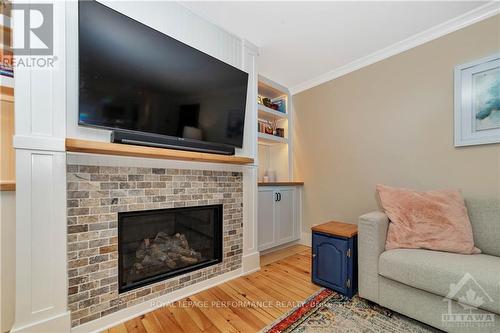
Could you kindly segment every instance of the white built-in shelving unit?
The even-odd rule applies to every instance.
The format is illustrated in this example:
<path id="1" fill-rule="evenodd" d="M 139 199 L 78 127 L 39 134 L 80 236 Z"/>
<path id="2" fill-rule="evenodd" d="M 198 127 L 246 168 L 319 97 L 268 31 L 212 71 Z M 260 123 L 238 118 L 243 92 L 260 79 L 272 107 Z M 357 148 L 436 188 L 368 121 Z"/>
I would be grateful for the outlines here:
<path id="1" fill-rule="evenodd" d="M 259 182 L 267 174 L 273 171 L 276 175 L 276 181 L 289 181 L 293 180 L 292 160 L 292 146 L 293 142 L 291 132 L 293 121 L 293 116 L 291 98 L 291 94 L 287 88 L 262 76 L 259 76 L 258 85 L 258 95 L 264 98 L 268 98 L 272 101 L 279 98 L 285 100 L 285 112 L 281 112 L 270 108 L 262 104 L 258 103 L 258 120 L 264 122 L 275 122 L 278 128 L 284 128 L 284 137 L 258 132 L 258 148 Z"/>
<path id="2" fill-rule="evenodd" d="M 258 132 L 257 136 L 258 144 L 258 176 L 259 180 L 258 193 L 258 251 L 272 251 L 278 247 L 298 241 L 301 236 L 301 210 L 302 184 L 294 179 L 292 158 L 293 154 L 293 110 L 291 96 L 288 88 L 259 75 L 258 86 L 258 94 L 263 98 L 269 98 L 272 102 L 278 99 L 285 101 L 285 112 L 278 111 L 258 103 L 258 121 L 270 122 L 278 128 L 284 128 L 284 137 Z M 276 179 L 267 183 L 262 182 L 265 174 L 276 173 Z"/>

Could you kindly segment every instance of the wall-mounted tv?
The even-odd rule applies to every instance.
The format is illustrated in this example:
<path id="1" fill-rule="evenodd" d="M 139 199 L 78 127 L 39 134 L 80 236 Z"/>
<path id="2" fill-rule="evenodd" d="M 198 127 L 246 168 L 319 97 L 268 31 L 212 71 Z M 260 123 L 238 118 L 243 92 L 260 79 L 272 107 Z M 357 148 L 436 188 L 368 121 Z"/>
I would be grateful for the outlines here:
<path id="1" fill-rule="evenodd" d="M 149 141 L 167 142 L 169 146 L 180 146 L 184 149 L 212 151 L 218 151 L 217 147 L 231 147 L 234 154 L 234 147 L 242 147 L 247 92 L 248 74 L 114 10 L 96 1 L 79 1 L 79 125 L 119 130 L 119 137 L 126 137 L 129 133 L 139 144 Z"/>

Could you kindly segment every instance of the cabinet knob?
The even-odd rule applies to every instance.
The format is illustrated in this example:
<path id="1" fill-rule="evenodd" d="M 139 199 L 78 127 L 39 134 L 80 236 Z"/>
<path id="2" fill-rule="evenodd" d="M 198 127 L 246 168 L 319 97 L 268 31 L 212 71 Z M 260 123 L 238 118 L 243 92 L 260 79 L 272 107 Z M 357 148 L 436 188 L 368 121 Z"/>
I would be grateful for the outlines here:
<path id="1" fill-rule="evenodd" d="M 315 252 L 314 254 L 313 252 L 312 257 L 315 258 L 316 256 Z"/>

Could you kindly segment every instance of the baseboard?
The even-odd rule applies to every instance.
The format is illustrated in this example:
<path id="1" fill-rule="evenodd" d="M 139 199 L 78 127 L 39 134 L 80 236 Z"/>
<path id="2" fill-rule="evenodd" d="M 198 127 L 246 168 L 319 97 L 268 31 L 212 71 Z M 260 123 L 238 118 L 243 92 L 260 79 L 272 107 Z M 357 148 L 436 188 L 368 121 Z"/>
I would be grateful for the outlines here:
<path id="1" fill-rule="evenodd" d="M 243 256 L 242 259 L 242 266 L 243 274 L 245 274 L 246 275 L 257 271 L 260 270 L 260 253 L 257 251 Z"/>
<path id="2" fill-rule="evenodd" d="M 305 232 L 303 232 L 301 233 L 301 237 L 299 243 L 303 245 L 305 245 L 311 247 L 312 245 L 312 239 L 311 241 L 312 233 L 309 231 Z"/>
<path id="3" fill-rule="evenodd" d="M 270 248 L 263 250 L 260 253 L 260 255 L 264 255 L 281 250 L 289 247 L 295 245 L 301 244 L 300 239 L 299 239 L 286 243 Z"/>
<path id="4" fill-rule="evenodd" d="M 238 269 L 198 283 L 172 292 L 168 294 L 159 297 L 116 312 L 90 322 L 71 329 L 71 333 L 98 333 L 131 319 L 159 308 L 194 294 L 210 288 L 248 273 L 243 273 L 243 268 Z M 49 333 L 56 333 L 55 331 Z M 40 331 L 36 333 L 41 333 Z"/>
<path id="5" fill-rule="evenodd" d="M 13 333 L 69 333 L 71 325 L 70 316 L 70 311 L 65 312 L 47 319 L 26 325 L 18 327 L 14 323 L 14 327 L 8 332 Z"/>

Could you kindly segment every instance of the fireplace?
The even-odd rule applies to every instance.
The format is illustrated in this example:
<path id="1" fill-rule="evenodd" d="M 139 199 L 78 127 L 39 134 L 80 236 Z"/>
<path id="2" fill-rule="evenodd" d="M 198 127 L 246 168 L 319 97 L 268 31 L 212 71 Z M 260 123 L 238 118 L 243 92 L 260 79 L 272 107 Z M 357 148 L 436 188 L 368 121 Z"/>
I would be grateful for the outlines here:
<path id="1" fill-rule="evenodd" d="M 243 177 L 242 172 L 122 166 L 105 166 L 82 164 L 73 164 L 68 156 L 67 188 L 68 308 L 71 313 L 71 324 L 75 327 L 152 300 L 159 300 L 166 295 L 226 274 L 233 274 L 242 267 L 243 237 Z M 164 263 L 157 265 L 139 262 L 142 266 L 136 265 L 136 271 L 131 271 L 131 267 L 136 263 L 137 251 L 142 242 L 148 242 L 150 248 L 160 232 L 165 232 L 167 237 L 184 234 L 197 262 L 189 265 L 180 265 L 176 262 L 173 269 Z M 189 240 L 194 235 L 206 241 Z M 191 207 L 200 207 L 190 213 L 185 213 Z M 158 241 L 166 238 L 161 233 Z M 140 257 L 146 254 L 139 252 Z"/>
<path id="2" fill-rule="evenodd" d="M 119 292 L 125 292 L 152 283 L 222 262 L 222 232 L 223 210 L 222 205 L 211 205 L 207 206 L 187 207 L 118 213 L 118 228 Z"/>

